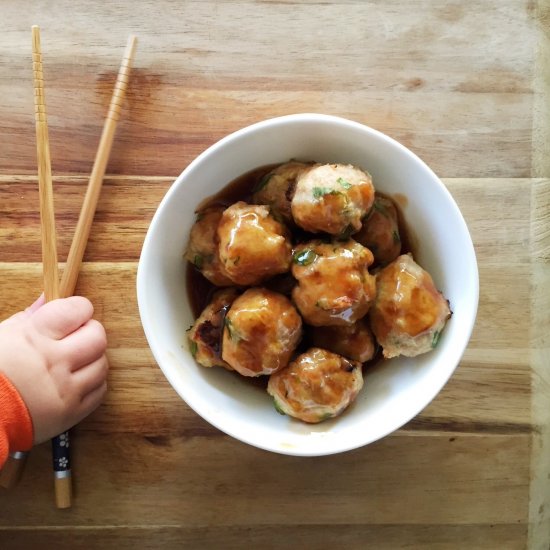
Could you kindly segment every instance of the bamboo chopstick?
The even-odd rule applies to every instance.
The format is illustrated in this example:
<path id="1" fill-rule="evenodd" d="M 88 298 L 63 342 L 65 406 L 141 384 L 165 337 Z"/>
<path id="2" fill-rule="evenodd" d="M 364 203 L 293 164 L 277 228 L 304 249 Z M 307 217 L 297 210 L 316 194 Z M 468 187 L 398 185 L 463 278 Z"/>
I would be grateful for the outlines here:
<path id="1" fill-rule="evenodd" d="M 120 67 L 83 204 L 67 260 L 60 287 L 58 276 L 55 225 L 48 132 L 45 107 L 39 27 L 32 26 L 33 48 L 33 72 L 34 76 L 37 148 L 41 214 L 44 281 L 44 289 L 46 301 L 60 297 L 67 297 L 73 295 L 87 243 L 113 141 L 116 128 L 127 87 L 137 40 L 133 34 L 129 37 Z M 66 432 L 52 439 L 53 459 L 54 463 L 56 503 L 59 509 L 70 507 L 72 494 L 69 443 L 69 433 Z M 0 473 L 0 485 L 7 488 L 14 486 L 20 478 L 28 453 L 24 452 L 11 453 L 4 467 Z"/>
<path id="2" fill-rule="evenodd" d="M 80 269 L 101 189 L 106 168 L 110 154 L 116 128 L 127 87 L 133 58 L 135 52 L 137 40 L 135 36 L 131 35 L 128 40 L 118 74 L 99 144 L 84 200 L 64 271 L 62 277 L 60 291 L 61 297 L 71 296 L 74 292 Z"/>
<path id="3" fill-rule="evenodd" d="M 0 486 L 6 489 L 12 489 L 19 481 L 23 472 L 29 452 L 16 451 L 11 453 L 10 453 L 0 473 Z"/>
<path id="4" fill-rule="evenodd" d="M 36 137 L 41 227 L 42 256 L 43 266 L 44 291 L 46 302 L 59 297 L 59 278 L 57 258 L 55 220 L 53 204 L 53 197 L 49 140 L 45 104 L 39 26 L 32 26 L 32 47 Z M 10 454 L 2 472 L 1 485 L 7 488 L 13 487 L 18 481 L 22 473 L 28 453 L 18 451 Z"/>
<path id="5" fill-rule="evenodd" d="M 68 256 L 60 288 L 60 296 L 64 298 L 73 295 L 90 232 L 102 184 L 112 145 L 121 107 L 127 87 L 131 65 L 137 41 L 135 36 L 130 36 L 125 50 L 98 148 L 83 204 Z M 56 488 L 56 501 L 59 508 L 69 507 L 71 498 L 71 479 L 69 445 L 69 433 L 65 432 L 52 440 Z"/>
<path id="6" fill-rule="evenodd" d="M 41 227 L 42 253 L 44 286 L 45 302 L 60 298 L 57 254 L 55 220 L 48 131 L 45 105 L 44 86 L 40 37 L 40 31 L 38 26 L 32 26 L 32 32 L 35 111 L 35 122 L 36 130 Z M 67 508 L 71 506 L 72 491 L 68 432 L 62 435 L 52 439 L 55 497 L 57 508 Z"/>
<path id="7" fill-rule="evenodd" d="M 49 301 L 59 298 L 59 278 L 57 257 L 56 234 L 53 195 L 49 141 L 45 103 L 39 26 L 32 26 L 33 61 L 34 92 L 35 104 L 35 120 L 38 168 L 39 197 L 40 201 L 42 254 L 45 300 Z"/>

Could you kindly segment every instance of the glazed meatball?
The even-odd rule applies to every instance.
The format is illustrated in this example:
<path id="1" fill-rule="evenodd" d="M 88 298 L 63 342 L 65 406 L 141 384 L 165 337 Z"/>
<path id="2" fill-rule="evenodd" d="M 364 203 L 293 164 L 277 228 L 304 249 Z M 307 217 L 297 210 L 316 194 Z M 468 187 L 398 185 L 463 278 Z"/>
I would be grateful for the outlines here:
<path id="1" fill-rule="evenodd" d="M 300 355 L 284 369 L 270 377 L 267 390 L 274 399 L 275 408 L 280 412 L 309 423 L 316 423 L 340 415 L 356 397 L 363 385 L 361 366 L 359 362 L 351 361 L 339 355 L 320 348 L 312 348 Z"/>
<path id="2" fill-rule="evenodd" d="M 297 224 L 307 231 L 315 233 L 324 232 L 338 236 L 348 236 L 360 230 L 362 224 L 361 220 L 370 209 L 374 200 L 374 189 L 370 175 L 354 166 L 338 164 L 327 164 L 317 166 L 304 172 L 297 180 L 295 193 L 291 203 L 292 216 Z"/>
<path id="3" fill-rule="evenodd" d="M 188 334 L 189 343 L 191 352 L 198 363 L 205 367 L 221 366 L 229 370 L 233 370 L 221 357 L 221 351 L 222 335 L 225 317 L 232 303 L 238 295 L 237 289 L 224 289 L 215 293 L 212 300 L 197 319 Z"/>
<path id="4" fill-rule="evenodd" d="M 436 288 L 431 276 L 417 264 L 409 254 L 400 256 L 377 274 L 377 288 L 376 299 L 370 313 L 371 326 L 378 342 L 382 346 L 384 357 L 389 358 L 401 355 L 413 357 L 429 351 L 437 345 L 440 334 L 451 314 L 448 302 Z"/>
<path id="5" fill-rule="evenodd" d="M 301 244 L 296 248 L 293 258 L 292 273 L 299 283 L 292 291 L 292 297 L 304 319 L 310 325 L 321 326 L 351 325 L 366 314 L 375 296 L 375 277 L 369 274 L 368 267 L 373 261 L 372 252 L 351 239 L 345 242 L 335 241 L 328 243 L 316 240 Z"/>
<path id="6" fill-rule="evenodd" d="M 389 263 L 399 256 L 401 252 L 401 241 L 398 224 L 398 213 L 395 205 L 390 199 L 376 194 L 373 206 L 367 217 L 363 222 L 361 230 L 353 236 L 355 240 L 366 247 L 374 254 L 375 265 L 385 265 Z"/>
<path id="7" fill-rule="evenodd" d="M 232 205 L 223 212 L 217 231 L 219 242 L 219 255 L 226 272 L 234 284 L 246 286 L 258 284 L 262 281 L 277 274 L 283 273 L 289 270 L 292 255 L 287 229 L 270 215 L 269 208 L 264 205 L 250 205 L 241 201 Z"/>
<path id="8" fill-rule="evenodd" d="M 311 327 L 308 334 L 310 342 L 316 346 L 321 347 L 355 361 L 363 363 L 372 359 L 376 351 L 377 345 L 366 318 L 364 318 L 351 325 L 347 326 Z"/>
<path id="9" fill-rule="evenodd" d="M 263 288 L 250 288 L 235 300 L 225 319 L 225 325 L 223 336 L 222 358 L 235 370 L 244 376 L 255 376 L 272 374 L 286 366 L 301 338 L 302 332 L 302 319 L 288 298 L 282 295 Z"/>
<path id="10" fill-rule="evenodd" d="M 216 207 L 212 207 L 198 213 L 196 221 L 191 229 L 189 242 L 185 257 L 189 261 L 211 282 L 217 286 L 230 286 L 234 284 L 227 274 L 219 258 L 218 245 L 217 230 L 224 208 L 220 206 Z"/>
<path id="11" fill-rule="evenodd" d="M 270 206 L 273 214 L 277 219 L 281 219 L 288 223 L 292 222 L 291 201 L 295 190 L 297 177 L 301 175 L 305 170 L 309 169 L 310 165 L 295 161 L 291 161 L 279 166 L 265 175 L 260 181 L 253 195 L 253 202 L 256 204 L 261 204 Z"/>

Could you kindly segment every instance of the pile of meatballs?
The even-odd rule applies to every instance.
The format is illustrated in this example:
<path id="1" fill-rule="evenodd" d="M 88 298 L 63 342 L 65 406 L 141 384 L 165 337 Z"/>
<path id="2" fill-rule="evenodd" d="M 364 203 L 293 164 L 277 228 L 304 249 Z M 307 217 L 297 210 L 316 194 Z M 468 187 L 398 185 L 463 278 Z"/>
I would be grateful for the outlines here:
<path id="1" fill-rule="evenodd" d="M 277 411 L 309 423 L 316 423 L 339 415 L 352 403 L 363 386 L 362 366 L 371 360 L 380 348 L 384 359 L 401 355 L 412 357 L 433 350 L 451 313 L 448 302 L 437 289 L 430 275 L 415 262 L 411 254 L 402 254 L 398 212 L 392 200 L 375 192 L 371 175 L 352 165 L 311 163 L 291 161 L 272 169 L 257 182 L 248 202 L 240 201 L 230 205 L 212 204 L 199 211 L 191 232 L 185 257 L 217 290 L 188 333 L 191 351 L 197 362 L 204 367 L 222 367 L 246 377 L 268 376 L 267 392 L 272 396 Z"/>

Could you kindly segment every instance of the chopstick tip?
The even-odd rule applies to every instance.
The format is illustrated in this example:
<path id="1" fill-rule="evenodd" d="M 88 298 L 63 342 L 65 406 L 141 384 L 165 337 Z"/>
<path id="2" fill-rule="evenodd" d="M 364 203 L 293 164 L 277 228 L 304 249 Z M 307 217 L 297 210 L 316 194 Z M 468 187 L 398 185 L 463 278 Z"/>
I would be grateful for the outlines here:
<path id="1" fill-rule="evenodd" d="M 39 54 L 41 53 L 40 38 L 40 27 L 37 25 L 32 25 L 31 28 L 32 44 L 33 54 Z"/>
<path id="2" fill-rule="evenodd" d="M 136 35 L 131 34 L 128 38 L 124 55 L 124 58 L 131 60 L 132 60 L 135 53 L 137 43 L 137 39 Z"/>

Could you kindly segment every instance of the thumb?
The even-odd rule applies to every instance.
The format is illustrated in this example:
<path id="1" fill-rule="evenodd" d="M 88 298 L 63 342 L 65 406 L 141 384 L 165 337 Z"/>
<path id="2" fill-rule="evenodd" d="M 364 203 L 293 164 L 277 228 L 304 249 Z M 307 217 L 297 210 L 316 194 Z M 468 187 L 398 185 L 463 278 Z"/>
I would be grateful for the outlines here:
<path id="1" fill-rule="evenodd" d="M 93 307 L 90 301 L 83 297 L 75 296 L 73 297 L 53 300 L 40 307 L 32 314 L 31 319 L 33 323 L 39 332 L 49 337 L 57 340 L 61 339 L 75 331 L 88 321 L 90 320 L 93 314 Z"/>
<path id="2" fill-rule="evenodd" d="M 42 293 L 38 299 L 24 310 L 20 311 L 5 319 L 2 323 L 7 323 L 18 322 L 30 316 L 45 303 L 44 293 Z"/>
<path id="3" fill-rule="evenodd" d="M 25 309 L 25 313 L 32 314 L 36 311 L 43 305 L 46 303 L 44 294 L 43 292 L 35 302 Z"/>

